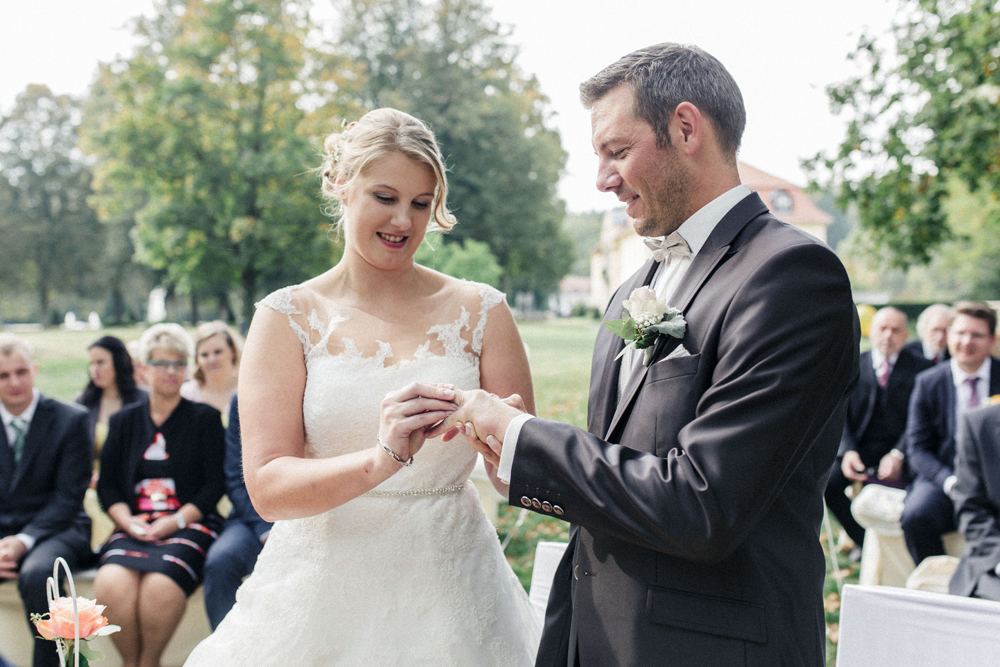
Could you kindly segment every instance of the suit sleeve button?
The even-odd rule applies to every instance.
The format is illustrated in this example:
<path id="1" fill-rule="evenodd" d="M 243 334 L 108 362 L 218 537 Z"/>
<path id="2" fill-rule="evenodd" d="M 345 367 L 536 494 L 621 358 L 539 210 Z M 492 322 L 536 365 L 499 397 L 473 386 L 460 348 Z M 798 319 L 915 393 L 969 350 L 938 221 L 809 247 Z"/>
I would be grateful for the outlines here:
<path id="1" fill-rule="evenodd" d="M 541 502 L 536 498 L 532 498 L 531 500 L 531 504 L 533 508 L 537 510 L 541 508 Z"/>
<path id="2" fill-rule="evenodd" d="M 561 516 L 564 514 L 564 510 L 558 505 L 554 505 L 553 507 L 553 511 L 557 516 Z"/>
<path id="3" fill-rule="evenodd" d="M 520 500 L 521 504 L 525 507 L 531 507 L 532 503 L 530 498 L 526 496 L 522 496 Z"/>
<path id="4" fill-rule="evenodd" d="M 543 511 L 547 512 L 551 512 L 552 510 L 552 505 L 547 501 L 543 501 L 541 504 Z"/>

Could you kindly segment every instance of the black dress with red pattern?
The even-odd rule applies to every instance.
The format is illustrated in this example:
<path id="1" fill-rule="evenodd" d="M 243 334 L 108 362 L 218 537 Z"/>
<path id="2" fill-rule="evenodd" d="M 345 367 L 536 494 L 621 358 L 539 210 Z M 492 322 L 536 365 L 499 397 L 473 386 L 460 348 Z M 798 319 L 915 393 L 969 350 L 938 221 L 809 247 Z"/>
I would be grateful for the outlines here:
<path id="1" fill-rule="evenodd" d="M 117 564 L 137 571 L 162 573 L 174 580 L 188 596 L 193 593 L 201 582 L 205 555 L 223 525 L 215 507 L 224 492 L 223 454 L 224 436 L 219 412 L 212 407 L 183 400 L 163 424 L 155 426 L 150 418 L 148 400 L 125 409 L 112 417 L 107 440 L 101 455 L 101 474 L 98 486 L 98 495 L 105 510 L 118 502 L 127 502 L 132 513 L 150 522 L 160 517 L 173 514 L 186 503 L 194 503 L 201 511 L 204 517 L 164 539 L 152 542 L 141 541 L 118 529 L 101 548 L 100 565 Z"/>

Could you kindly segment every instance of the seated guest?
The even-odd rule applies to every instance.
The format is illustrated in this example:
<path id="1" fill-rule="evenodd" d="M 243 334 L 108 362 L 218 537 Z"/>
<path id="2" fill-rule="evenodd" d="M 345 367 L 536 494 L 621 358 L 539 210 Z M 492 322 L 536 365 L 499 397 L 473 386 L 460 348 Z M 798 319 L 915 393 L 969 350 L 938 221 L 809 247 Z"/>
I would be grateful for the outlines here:
<path id="1" fill-rule="evenodd" d="M 947 343 L 947 331 L 954 317 L 954 312 L 953 308 L 944 304 L 933 304 L 922 311 L 917 320 L 916 326 L 918 340 L 908 343 L 905 348 L 917 356 L 921 356 L 936 364 L 949 359 Z"/>
<path id="2" fill-rule="evenodd" d="M 200 583 L 205 554 L 223 525 L 215 508 L 225 489 L 223 467 L 224 435 L 219 412 L 212 407 L 183 399 L 180 394 L 193 344 L 183 328 L 175 324 L 157 324 L 142 334 L 140 349 L 150 387 L 149 397 L 120 411 L 111 418 L 108 437 L 101 455 L 101 472 L 97 492 L 102 505 L 117 527 L 102 549 L 94 588 L 110 622 L 122 627 L 112 638 L 125 666 L 158 666 L 161 657 L 183 614 L 187 598 Z"/>
<path id="3" fill-rule="evenodd" d="M 989 356 L 995 341 L 996 314 L 986 303 L 962 302 L 955 305 L 955 317 L 948 330 L 949 362 L 939 364 L 917 376 L 909 409 L 907 429 L 907 459 L 916 476 L 907 493 L 901 518 L 905 541 L 915 563 L 919 564 L 926 557 L 944 554 L 942 535 L 955 530 L 955 508 L 950 496 L 956 481 L 954 470 L 955 440 L 961 417 L 967 410 L 986 404 L 990 396 L 1000 392 L 1000 360 Z"/>
<path id="4" fill-rule="evenodd" d="M 204 577 L 204 598 L 209 621 L 214 632 L 235 602 L 236 591 L 245 577 L 252 572 L 258 556 L 273 524 L 263 520 L 253 507 L 248 494 L 242 472 L 242 453 L 237 398 L 234 394 L 229 412 L 230 416 L 225 438 L 226 444 L 225 460 L 226 488 L 232 507 L 220 537 L 212 544 L 206 557 Z"/>
<path id="5" fill-rule="evenodd" d="M 847 416 L 838 456 L 825 491 L 826 503 L 856 545 L 850 557 L 856 563 L 860 558 L 865 531 L 854 518 L 850 510 L 850 502 L 844 492 L 854 482 L 877 482 L 902 488 L 906 482 L 904 471 L 905 436 L 908 407 L 916 375 L 934 364 L 904 349 L 907 336 L 907 318 L 903 312 L 887 306 L 873 316 L 869 332 L 872 350 L 861 355 L 859 382 L 849 398 Z"/>
<path id="6" fill-rule="evenodd" d="M 52 574 L 55 560 L 62 556 L 73 570 L 89 565 L 91 521 L 83 509 L 83 499 L 92 472 L 93 444 L 86 411 L 40 395 L 34 386 L 37 370 L 32 348 L 26 340 L 9 333 L 0 333 L 0 414 L 3 424 L 0 434 L 0 581 L 15 580 L 27 614 L 48 612 L 46 581 Z M 56 667 L 59 663 L 54 643 L 35 637 L 33 667 Z M 31 637 L 37 634 L 29 621 Z"/>
<path id="7" fill-rule="evenodd" d="M 146 392 L 136 386 L 131 356 L 122 340 L 112 336 L 103 336 L 88 347 L 88 363 L 89 382 L 81 394 L 77 397 L 76 402 L 88 410 L 95 446 L 95 457 L 99 457 L 101 449 L 107 436 L 109 419 L 123 407 L 136 402 L 146 396 Z M 96 486 L 96 469 L 91 487 Z"/>
<path id="8" fill-rule="evenodd" d="M 230 402 L 236 391 L 240 353 L 239 335 L 222 321 L 214 321 L 200 325 L 196 331 L 195 354 L 196 369 L 191 380 L 184 383 L 181 393 L 187 399 L 208 404 L 220 411 L 224 425 L 228 423 Z"/>
<path id="9" fill-rule="evenodd" d="M 952 494 L 955 501 L 957 523 L 967 542 L 967 548 L 950 582 L 949 590 L 952 594 L 1000 601 L 1000 405 L 993 405 L 981 409 L 971 410 L 963 416 L 958 436 L 955 468 L 956 482 Z"/>

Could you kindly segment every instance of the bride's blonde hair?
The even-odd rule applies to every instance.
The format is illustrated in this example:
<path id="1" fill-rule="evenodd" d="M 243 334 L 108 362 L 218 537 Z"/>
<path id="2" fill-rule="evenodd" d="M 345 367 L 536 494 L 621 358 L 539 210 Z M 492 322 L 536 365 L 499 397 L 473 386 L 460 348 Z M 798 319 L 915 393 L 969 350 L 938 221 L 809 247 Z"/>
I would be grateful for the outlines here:
<path id="1" fill-rule="evenodd" d="M 353 182 L 370 164 L 387 154 L 397 152 L 432 168 L 437 182 L 428 231 L 449 231 L 457 221 L 447 208 L 447 188 L 446 171 L 441 154 L 433 133 L 424 123 L 409 114 L 390 108 L 382 108 L 367 113 L 358 122 L 349 124 L 344 130 L 329 135 L 324 142 L 327 158 L 322 167 L 322 194 L 336 212 L 340 210 L 340 198 Z"/>

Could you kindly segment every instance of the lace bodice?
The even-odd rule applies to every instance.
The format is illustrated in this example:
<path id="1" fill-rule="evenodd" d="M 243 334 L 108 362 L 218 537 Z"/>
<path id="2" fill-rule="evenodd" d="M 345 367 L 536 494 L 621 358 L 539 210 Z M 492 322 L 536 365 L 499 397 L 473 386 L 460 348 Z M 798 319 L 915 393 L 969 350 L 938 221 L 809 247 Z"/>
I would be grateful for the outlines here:
<path id="1" fill-rule="evenodd" d="M 216 631 L 192 652 L 186 667 L 283 667 L 290 664 L 312 667 L 381 665 L 519 667 L 532 665 L 541 630 L 525 593 L 503 555 L 495 529 L 486 517 L 472 484 L 465 483 L 477 456 L 461 436 L 449 442 L 427 441 L 408 466 L 371 492 L 314 517 L 275 522 L 253 572 L 237 593 L 237 602 Z M 494 289 L 473 283 L 461 283 L 448 298 L 434 300 L 419 322 L 384 322 L 366 312 L 331 302 L 302 285 L 279 290 L 257 304 L 284 314 L 301 344 L 307 374 L 303 402 L 307 457 L 329 457 L 372 447 L 377 436 L 381 398 L 413 381 L 448 382 L 464 389 L 479 387 L 479 361 L 488 314 L 504 297 Z"/>
<path id="2" fill-rule="evenodd" d="M 257 304 L 284 314 L 302 345 L 307 377 L 303 404 L 307 457 L 328 457 L 344 454 L 373 446 L 378 430 L 380 401 L 386 394 L 415 381 L 452 383 L 462 389 L 479 388 L 479 358 L 489 311 L 503 300 L 503 294 L 486 285 L 464 282 L 457 296 L 430 314 L 436 317 L 408 327 L 384 323 L 364 312 L 332 303 L 296 285 L 273 293 Z M 378 490 L 433 488 L 460 483 L 466 479 L 475 462 L 475 452 L 459 437 L 447 443 L 437 440 L 426 443 L 412 465 L 383 483 Z M 391 340 L 380 339 L 379 333 L 394 335 Z"/>

